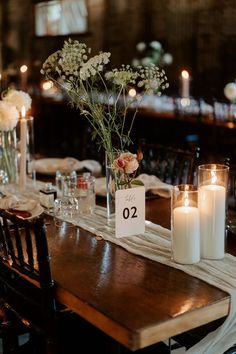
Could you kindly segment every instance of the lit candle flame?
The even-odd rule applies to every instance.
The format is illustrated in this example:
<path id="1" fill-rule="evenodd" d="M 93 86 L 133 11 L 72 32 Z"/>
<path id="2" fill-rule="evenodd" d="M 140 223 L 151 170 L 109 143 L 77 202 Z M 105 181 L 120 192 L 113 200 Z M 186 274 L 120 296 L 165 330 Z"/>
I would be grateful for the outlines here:
<path id="1" fill-rule="evenodd" d="M 21 118 L 25 118 L 26 114 L 26 110 L 24 104 L 21 109 Z"/>
<path id="2" fill-rule="evenodd" d="M 43 82 L 42 86 L 44 90 L 48 90 L 52 88 L 53 86 L 53 85 L 52 81 L 45 81 L 47 82 Z"/>
<path id="3" fill-rule="evenodd" d="M 131 88 L 128 93 L 130 97 L 135 97 L 136 95 L 136 90 L 133 88 Z"/>
<path id="4" fill-rule="evenodd" d="M 184 206 L 187 207 L 189 206 L 189 201 L 188 194 L 186 191 L 184 194 Z"/>
<path id="5" fill-rule="evenodd" d="M 183 78 L 184 79 L 188 79 L 189 78 L 189 74 L 188 71 L 184 70 L 181 72 L 182 79 Z"/>
<path id="6" fill-rule="evenodd" d="M 217 180 L 217 176 L 215 171 L 211 171 L 211 182 L 212 184 L 216 184 Z"/>
<path id="7" fill-rule="evenodd" d="M 23 73 L 27 72 L 28 68 L 26 65 L 22 65 L 20 68 L 21 73 Z"/>

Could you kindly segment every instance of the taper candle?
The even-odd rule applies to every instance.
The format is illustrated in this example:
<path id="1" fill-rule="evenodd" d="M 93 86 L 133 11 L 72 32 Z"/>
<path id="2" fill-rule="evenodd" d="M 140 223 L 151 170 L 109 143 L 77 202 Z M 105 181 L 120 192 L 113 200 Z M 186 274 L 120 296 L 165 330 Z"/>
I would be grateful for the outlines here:
<path id="1" fill-rule="evenodd" d="M 19 182 L 19 186 L 22 190 L 23 189 L 25 188 L 26 180 L 26 153 L 27 133 L 27 122 L 26 117 L 25 119 L 26 113 L 25 106 L 22 106 L 20 124 L 20 165 Z"/>
<path id="2" fill-rule="evenodd" d="M 188 71 L 184 70 L 181 73 L 181 97 L 184 98 L 189 98 L 190 93 L 189 92 L 190 79 Z"/>

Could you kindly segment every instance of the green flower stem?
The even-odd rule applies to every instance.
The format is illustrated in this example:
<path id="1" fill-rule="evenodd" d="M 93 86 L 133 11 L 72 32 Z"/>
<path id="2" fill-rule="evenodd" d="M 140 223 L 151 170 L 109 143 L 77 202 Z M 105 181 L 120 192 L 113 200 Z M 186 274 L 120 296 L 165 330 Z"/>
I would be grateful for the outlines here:
<path id="1" fill-rule="evenodd" d="M 11 131 L 0 131 L 1 143 L 0 165 L 0 169 L 5 171 L 7 174 L 10 183 L 11 182 L 16 182 L 17 166 L 17 161 L 16 140 L 16 134 L 15 129 Z"/>

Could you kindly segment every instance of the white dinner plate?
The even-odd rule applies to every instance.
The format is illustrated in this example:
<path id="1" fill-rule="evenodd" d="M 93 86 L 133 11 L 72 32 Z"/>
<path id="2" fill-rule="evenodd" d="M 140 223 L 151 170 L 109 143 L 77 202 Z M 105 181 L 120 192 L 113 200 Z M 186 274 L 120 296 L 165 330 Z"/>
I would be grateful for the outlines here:
<path id="1" fill-rule="evenodd" d="M 13 200 L 13 202 L 8 208 L 9 212 L 25 219 L 31 219 L 38 216 L 44 212 L 44 209 L 39 203 L 32 199 L 24 198 L 25 197 L 21 198 L 20 198 L 16 201 Z M 22 212 L 20 211 L 24 212 L 25 211 L 31 213 L 31 216 L 27 217 L 23 217 L 23 216 L 17 214 L 17 211 Z M 15 210 L 16 212 L 13 211 Z"/>
<path id="2" fill-rule="evenodd" d="M 37 204 L 33 210 L 29 211 L 32 215 L 29 217 L 25 219 L 31 219 L 40 215 L 44 212 L 44 208 L 39 204 Z"/>

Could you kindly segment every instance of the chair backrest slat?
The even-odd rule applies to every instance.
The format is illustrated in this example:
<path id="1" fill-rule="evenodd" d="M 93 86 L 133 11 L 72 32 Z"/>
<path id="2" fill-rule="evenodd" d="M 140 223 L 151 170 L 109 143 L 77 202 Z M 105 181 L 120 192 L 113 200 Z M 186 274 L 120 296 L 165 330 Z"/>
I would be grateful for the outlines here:
<path id="1" fill-rule="evenodd" d="M 3 284 L 3 297 L 10 307 L 14 309 L 18 314 L 20 318 L 25 318 L 33 328 L 44 328 L 45 332 L 50 330 L 50 318 L 53 322 L 53 315 L 56 312 L 54 290 L 54 283 L 51 276 L 50 261 L 46 233 L 46 228 L 43 217 L 34 218 L 29 220 L 20 218 L 4 210 L 0 210 L 0 241 L 1 245 L 0 262 L 0 284 Z"/>
<path id="2" fill-rule="evenodd" d="M 153 174 L 160 178 L 164 182 L 174 185 L 186 183 L 193 185 L 196 174 L 197 161 L 198 161 L 200 148 L 199 150 L 198 146 L 194 151 L 190 151 L 177 148 L 171 146 L 167 146 L 159 144 L 150 144 L 142 140 L 139 145 L 139 149 L 143 154 L 143 159 L 140 165 L 140 173 L 144 173 Z"/>
<path id="3" fill-rule="evenodd" d="M 24 258 L 22 246 L 22 240 L 20 236 L 19 231 L 18 225 L 14 222 L 13 227 L 14 227 L 15 245 L 17 252 L 17 258 L 20 264 L 24 267 Z M 9 229 L 9 224 L 8 227 Z"/>
<path id="4" fill-rule="evenodd" d="M 13 262 L 15 262 L 15 253 L 13 244 L 12 239 L 10 233 L 8 222 L 8 221 L 4 215 L 2 217 L 3 222 L 2 229 L 4 234 L 5 240 L 4 246 L 6 247 L 5 251 L 8 257 L 10 257 Z"/>
<path id="5" fill-rule="evenodd" d="M 33 249 L 33 245 L 30 230 L 28 224 L 25 230 L 26 234 L 25 235 L 26 246 L 26 250 L 28 258 L 28 262 L 30 271 L 32 271 L 34 270 L 34 266 Z"/>

